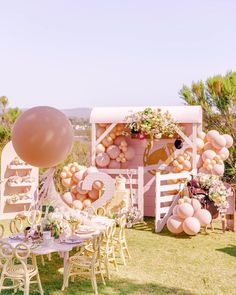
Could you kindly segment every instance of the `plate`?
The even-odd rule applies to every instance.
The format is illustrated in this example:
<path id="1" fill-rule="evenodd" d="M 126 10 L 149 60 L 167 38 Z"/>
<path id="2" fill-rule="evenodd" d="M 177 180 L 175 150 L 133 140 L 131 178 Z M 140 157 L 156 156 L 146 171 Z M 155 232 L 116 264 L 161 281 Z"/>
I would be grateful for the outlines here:
<path id="1" fill-rule="evenodd" d="M 67 244 L 77 244 L 82 243 L 80 239 L 76 238 L 78 239 L 73 238 L 69 238 L 63 241 L 63 242 Z"/>
<path id="2" fill-rule="evenodd" d="M 15 234 L 8 237 L 12 240 L 23 240 L 24 238 L 24 234 Z"/>

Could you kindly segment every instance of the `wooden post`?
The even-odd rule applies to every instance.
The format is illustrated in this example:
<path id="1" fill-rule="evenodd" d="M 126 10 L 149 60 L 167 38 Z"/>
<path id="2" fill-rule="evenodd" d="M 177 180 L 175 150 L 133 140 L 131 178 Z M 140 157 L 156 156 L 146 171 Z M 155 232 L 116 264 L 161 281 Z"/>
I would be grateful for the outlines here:
<path id="1" fill-rule="evenodd" d="M 138 167 L 138 209 L 140 210 L 142 219 L 143 221 L 144 213 L 144 168 L 142 167 Z"/>
<path id="2" fill-rule="evenodd" d="M 161 217 L 160 211 L 161 203 L 161 194 L 160 190 L 161 182 L 161 176 L 160 172 L 157 172 L 156 175 L 156 182 L 155 199 L 155 232 L 158 232 L 158 222 L 160 221 Z"/>

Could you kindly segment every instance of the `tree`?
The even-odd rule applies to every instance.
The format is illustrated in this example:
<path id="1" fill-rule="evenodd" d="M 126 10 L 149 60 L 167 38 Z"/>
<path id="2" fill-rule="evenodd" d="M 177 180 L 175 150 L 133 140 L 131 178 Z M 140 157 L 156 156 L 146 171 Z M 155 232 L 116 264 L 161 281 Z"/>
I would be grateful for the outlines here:
<path id="1" fill-rule="evenodd" d="M 226 133 L 231 135 L 236 143 L 236 117 L 235 113 L 236 107 L 236 72 L 228 72 L 225 76 L 219 75 L 214 76 L 207 79 L 205 83 L 203 81 L 193 82 L 191 87 L 184 85 L 180 91 L 180 97 L 184 100 L 186 105 L 200 105 L 203 110 L 203 126 L 206 131 L 211 129 L 215 129 L 222 133 Z M 226 175 L 232 179 L 233 175 L 235 177 L 236 150 L 235 146 L 230 149 L 230 157 L 226 164 Z"/>

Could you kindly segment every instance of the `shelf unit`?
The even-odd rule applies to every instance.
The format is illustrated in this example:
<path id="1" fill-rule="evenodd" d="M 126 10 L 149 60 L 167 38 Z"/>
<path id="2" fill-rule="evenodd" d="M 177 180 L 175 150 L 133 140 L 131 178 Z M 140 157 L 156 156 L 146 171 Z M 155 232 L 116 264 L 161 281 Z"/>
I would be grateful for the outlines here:
<path id="1" fill-rule="evenodd" d="M 1 159 L 1 171 L 0 210 L 0 220 L 7 219 L 11 219 L 21 212 L 28 209 L 33 200 L 35 190 L 38 188 L 39 170 L 37 167 L 34 167 L 27 164 L 19 165 L 14 165 L 10 163 L 14 160 L 14 158 L 18 157 L 14 149 L 11 141 L 7 143 L 2 152 Z M 16 175 L 21 177 L 28 176 L 32 177 L 36 181 L 30 182 L 11 183 L 7 180 L 12 176 Z M 15 201 L 17 202 L 8 203 L 8 199 L 12 196 L 21 194 L 26 193 L 32 197 L 29 199 L 22 199 Z"/>

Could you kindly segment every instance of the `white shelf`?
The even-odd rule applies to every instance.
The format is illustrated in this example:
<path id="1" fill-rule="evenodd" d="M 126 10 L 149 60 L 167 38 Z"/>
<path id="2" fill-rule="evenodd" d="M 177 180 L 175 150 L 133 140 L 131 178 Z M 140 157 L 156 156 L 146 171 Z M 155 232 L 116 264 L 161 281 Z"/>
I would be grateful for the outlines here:
<path id="1" fill-rule="evenodd" d="M 25 204 L 32 203 L 32 199 L 28 199 L 26 200 L 19 200 L 15 202 L 9 203 L 6 201 L 7 206 L 8 205 L 12 205 Z"/>
<path id="2" fill-rule="evenodd" d="M 11 187 L 29 187 L 33 185 L 34 184 L 36 183 L 34 182 L 28 183 L 30 182 L 26 183 L 28 182 L 17 183 L 13 183 L 7 182 L 8 186 Z"/>
<path id="3" fill-rule="evenodd" d="M 7 167 L 8 169 L 17 170 L 28 170 L 32 169 L 32 167 L 28 165 L 8 165 Z"/>

